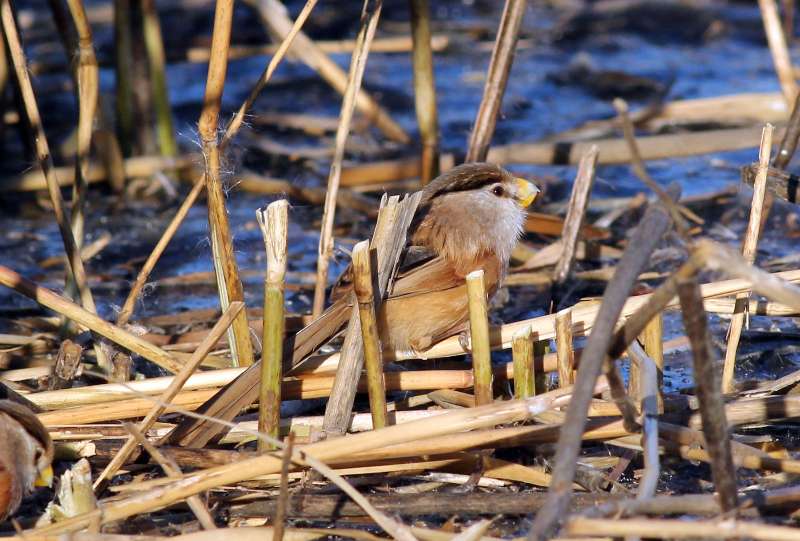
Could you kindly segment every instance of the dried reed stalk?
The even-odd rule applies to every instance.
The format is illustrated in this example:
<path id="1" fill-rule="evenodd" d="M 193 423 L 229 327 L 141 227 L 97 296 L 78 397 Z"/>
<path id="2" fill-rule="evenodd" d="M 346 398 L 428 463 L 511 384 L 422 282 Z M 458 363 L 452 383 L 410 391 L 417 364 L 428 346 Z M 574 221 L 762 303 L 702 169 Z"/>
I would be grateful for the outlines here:
<path id="1" fill-rule="evenodd" d="M 484 88 L 484 92 L 469 141 L 466 162 L 480 162 L 487 161 L 487 156 L 512 64 L 520 27 L 527 5 L 527 0 L 506 0 L 501 18 Z"/>
<path id="2" fill-rule="evenodd" d="M 565 387 L 574 384 L 575 361 L 573 347 L 572 328 L 572 308 L 567 308 L 556 313 L 555 326 L 558 367 L 559 387 Z"/>
<path id="3" fill-rule="evenodd" d="M 645 352 L 648 356 L 655 364 L 657 372 L 657 409 L 659 414 L 664 413 L 663 394 L 663 378 L 664 356 L 663 331 L 663 314 L 660 313 L 649 321 L 640 337 Z"/>
<path id="4" fill-rule="evenodd" d="M 133 314 L 136 302 L 152 271 L 171 240 L 205 186 L 203 182 L 197 182 L 184 200 L 140 270 L 133 284 L 117 317 L 117 326 L 126 326 Z"/>
<path id="5" fill-rule="evenodd" d="M 277 49 L 271 57 L 270 61 L 264 70 L 248 96 L 236 113 L 227 128 L 221 144 L 221 146 L 226 144 L 238 131 L 243 121 L 246 114 L 252 106 L 258 96 L 269 81 L 280 63 L 308 18 L 316 4 L 318 0 L 307 0 L 303 8 L 287 33 L 283 38 Z"/>
<path id="6" fill-rule="evenodd" d="M 165 156 L 175 156 L 178 152 L 166 78 L 166 58 L 160 23 L 154 0 L 142 0 L 140 7 L 142 15 L 142 26 L 144 41 L 152 87 L 153 102 L 156 119 L 156 124 L 160 153 Z"/>
<path id="7" fill-rule="evenodd" d="M 79 248 L 65 212 L 58 181 L 54 171 L 54 165 L 28 71 L 26 60 L 14 18 L 14 12 L 9 0 L 1 0 L 0 5 L 0 18 L 2 18 L 2 25 L 28 121 L 32 127 L 37 159 L 47 183 L 47 187 L 53 209 L 53 213 L 59 229 L 69 265 L 69 271 L 79 292 L 81 303 L 88 312 L 97 313 L 93 297 L 87 283 L 86 274 L 80 254 Z M 98 364 L 103 370 L 110 371 L 111 367 L 109 360 L 100 342 L 95 340 L 94 349 Z"/>
<path id="8" fill-rule="evenodd" d="M 344 95 L 348 86 L 348 75 L 303 32 L 299 31 L 289 52 L 297 56 L 331 85 L 337 92 Z M 403 129 L 392 119 L 388 113 L 363 90 L 359 89 L 355 97 L 355 105 L 362 114 L 372 122 L 388 138 L 402 144 L 408 144 L 410 139 Z M 250 4 L 255 8 L 270 33 L 278 36 L 285 40 L 291 31 L 292 23 L 283 4 L 276 0 L 249 0 Z M 359 49 L 357 44 L 353 51 Z"/>
<path id="9" fill-rule="evenodd" d="M 365 0 L 362 8 L 360 29 L 356 40 L 357 44 L 352 54 L 346 90 L 343 98 L 335 140 L 335 149 L 327 184 L 327 190 L 322 220 L 317 263 L 317 278 L 314 296 L 312 313 L 315 318 L 322 314 L 325 303 L 325 293 L 327 285 L 329 262 L 333 252 L 333 228 L 336 209 L 336 197 L 338 192 L 344 154 L 355 106 L 356 95 L 361 86 L 371 43 L 373 39 L 382 8 L 382 0 Z"/>
<path id="10" fill-rule="evenodd" d="M 78 0 L 68 0 L 67 4 L 74 23 L 78 38 L 77 47 L 77 61 L 76 74 L 78 102 L 77 157 L 75 167 L 75 181 L 73 185 L 73 192 L 71 216 L 71 224 L 77 247 L 82 247 L 84 232 L 84 211 L 88 187 L 86 177 L 90 155 L 93 126 L 98 103 L 99 85 L 99 73 L 97 60 L 95 54 L 91 30 L 82 1 Z"/>
<path id="11" fill-rule="evenodd" d="M 795 78 L 791 59 L 779 17 L 775 0 L 758 0 L 766 35 L 776 72 L 786 104 L 792 106 L 798 94 L 798 86 Z"/>
<path id="12" fill-rule="evenodd" d="M 697 396 L 699 400 L 707 448 L 712 459 L 712 474 L 719 497 L 721 510 L 725 513 L 735 510 L 737 505 L 736 478 L 723 402 L 713 362 L 714 354 L 707 326 L 707 317 L 702 306 L 702 296 L 695 277 L 678 284 L 678 291 L 681 302 L 685 331 L 691 343 L 693 355 L 693 374 Z"/>
<path id="13" fill-rule="evenodd" d="M 755 262 L 757 247 L 762 221 L 762 212 L 766 191 L 766 184 L 774 129 L 771 124 L 767 124 L 763 129 L 759 155 L 759 168 L 756 176 L 749 220 L 743 244 L 742 251 L 745 260 L 750 264 Z M 741 334 L 747 314 L 746 310 L 749 305 L 749 294 L 737 295 L 736 305 L 730 324 L 722 378 L 722 393 L 733 392 L 735 371 L 736 355 Z"/>
<path id="14" fill-rule="evenodd" d="M 375 428 L 384 428 L 387 424 L 387 412 L 382 354 L 375 307 L 375 297 L 373 287 L 373 277 L 369 241 L 362 241 L 355 245 L 352 252 L 353 284 L 357 302 L 363 343 L 367 383 L 372 421 Z"/>
<path id="15" fill-rule="evenodd" d="M 514 397 L 518 399 L 527 398 L 535 395 L 535 376 L 533 342 L 533 336 L 530 327 L 519 330 L 512 338 L 512 350 L 514 385 Z"/>
<path id="16" fill-rule="evenodd" d="M 281 475 L 278 499 L 276 510 L 273 520 L 273 524 L 275 529 L 273 539 L 276 541 L 282 541 L 285 528 L 285 524 L 289 502 L 289 471 L 291 464 L 291 458 L 294 448 L 294 434 L 290 432 L 284 441 L 284 447 L 282 456 Z"/>
<path id="17" fill-rule="evenodd" d="M 593 145 L 581 159 L 568 205 L 562 233 L 561 245 L 562 250 L 553 272 L 553 292 L 558 293 L 565 283 L 574 263 L 578 238 L 584 219 L 595 176 L 595 169 L 598 158 L 598 148 Z M 554 295 L 551 311 L 558 309 L 558 295 Z"/>
<path id="18" fill-rule="evenodd" d="M 0 266 L 0 284 L 13 289 L 19 293 L 56 312 L 121 346 L 126 349 L 136 353 L 167 370 L 174 373 L 178 372 L 183 365 L 168 353 L 138 336 L 132 334 L 102 319 L 93 313 L 75 304 L 61 296 L 26 279 L 5 266 Z"/>
<path id="19" fill-rule="evenodd" d="M 586 416 L 591 400 L 591 393 L 603 367 L 605 358 L 613 342 L 614 330 L 630 291 L 643 267 L 648 263 L 651 254 L 671 224 L 670 215 L 660 204 L 650 207 L 636 229 L 611 281 L 606 289 L 591 332 L 582 355 L 574 387 L 575 391 L 560 435 L 553 471 L 553 482 L 550 488 L 547 502 L 537 515 L 529 534 L 532 541 L 545 539 L 550 529 L 564 516 L 571 494 L 577 458 L 580 451 Z M 613 396 L 620 406 L 625 407 L 624 396 Z M 606 367 L 616 368 L 613 363 L 605 363 Z M 606 376 L 613 375 L 613 370 L 606 370 Z"/>
<path id="20" fill-rule="evenodd" d="M 284 297 L 285 278 L 287 263 L 288 203 L 285 199 L 271 203 L 265 210 L 258 210 L 256 214 L 265 244 L 267 264 L 264 288 L 264 310 L 263 314 L 261 376 L 259 398 L 259 431 L 267 434 L 274 438 L 278 437 L 280 418 L 283 346 L 285 330 Z M 265 451 L 263 440 L 259 440 L 260 451 Z"/>
<path id="21" fill-rule="evenodd" d="M 208 355 L 239 313 L 244 307 L 243 303 L 233 302 L 217 322 L 207 337 L 193 354 L 190 359 L 175 376 L 167 389 L 159 396 L 156 404 L 152 406 L 137 428 L 144 433 L 151 428 L 160 415 L 164 413 L 166 407 L 178 394 L 191 376 L 199 366 L 200 362 Z M 136 440 L 132 435 L 97 478 L 94 484 L 96 488 L 100 486 L 104 479 L 110 479 L 128 459 L 136 447 Z"/>
<path id="22" fill-rule="evenodd" d="M 483 270 L 476 270 L 467 275 L 466 280 L 469 314 L 470 344 L 474 377 L 474 392 L 476 406 L 490 404 L 493 400 L 493 389 L 491 359 L 491 351 L 489 337 L 488 312 L 488 305 Z"/>
<path id="23" fill-rule="evenodd" d="M 409 4 L 413 46 L 412 60 L 413 64 L 415 107 L 422 146 L 420 182 L 424 185 L 428 183 L 439 175 L 439 151 L 438 118 L 435 83 L 433 67 L 432 40 L 430 25 L 430 11 L 429 0 L 409 0 Z"/>
<path id="24" fill-rule="evenodd" d="M 233 245 L 220 175 L 220 153 L 217 130 L 219 114 L 227 67 L 227 51 L 230 39 L 233 11 L 233 0 L 219 0 L 216 4 L 208 73 L 202 111 L 199 122 L 199 130 L 205 163 L 205 178 L 214 269 L 216 273 L 221 307 L 225 310 L 231 302 L 244 302 L 243 290 L 233 249 Z M 234 366 L 248 366 L 253 364 L 253 350 L 245 311 L 240 313 L 229 330 L 229 342 Z"/>
<path id="25" fill-rule="evenodd" d="M 156 461 L 169 478 L 180 478 L 182 473 L 178 465 L 171 459 L 163 455 L 160 450 L 145 437 L 142 430 L 136 426 L 130 423 L 125 423 L 124 426 L 130 433 L 135 442 L 142 446 L 152 459 Z M 213 518 L 204 504 L 198 495 L 194 495 L 187 498 L 187 503 L 190 508 L 200 523 L 203 529 L 208 530 L 213 530 L 217 528 Z"/>

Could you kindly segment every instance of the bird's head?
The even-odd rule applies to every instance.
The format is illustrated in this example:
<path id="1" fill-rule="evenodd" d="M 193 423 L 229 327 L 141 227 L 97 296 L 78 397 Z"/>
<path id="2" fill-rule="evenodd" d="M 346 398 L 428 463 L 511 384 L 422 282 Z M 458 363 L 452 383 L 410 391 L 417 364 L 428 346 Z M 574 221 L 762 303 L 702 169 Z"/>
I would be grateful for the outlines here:
<path id="1" fill-rule="evenodd" d="M 539 193 L 539 189 L 529 181 L 516 177 L 501 167 L 493 164 L 483 163 L 467 163 L 456 167 L 442 174 L 424 188 L 419 223 L 413 241 L 423 243 L 449 258 L 466 264 L 488 252 L 494 252 L 506 264 L 514 247 L 522 232 L 526 215 L 525 209 L 531 204 Z"/>

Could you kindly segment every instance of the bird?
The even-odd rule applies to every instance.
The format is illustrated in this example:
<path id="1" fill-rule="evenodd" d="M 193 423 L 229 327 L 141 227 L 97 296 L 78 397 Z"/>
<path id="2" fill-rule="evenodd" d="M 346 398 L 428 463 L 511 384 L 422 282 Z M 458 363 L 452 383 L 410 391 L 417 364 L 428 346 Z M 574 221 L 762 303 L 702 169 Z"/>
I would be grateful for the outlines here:
<path id="1" fill-rule="evenodd" d="M 472 271 L 483 270 L 488 295 L 495 295 L 507 271 L 511 254 L 523 231 L 527 208 L 538 195 L 539 189 L 529 181 L 516 177 L 498 165 L 486 163 L 467 163 L 455 167 L 443 173 L 424 187 L 407 236 L 408 242 L 391 288 L 381 302 L 378 314 L 384 361 L 391 361 L 395 352 L 411 352 L 423 358 L 427 349 L 441 339 L 462 332 L 468 319 L 465 277 Z M 288 339 L 284 346 L 284 374 L 290 375 L 302 369 L 301 363 L 343 329 L 352 314 L 354 297 L 351 279 L 352 271 L 349 267 L 338 279 L 331 292 L 332 303 L 321 315 Z M 257 399 L 261 370 L 259 361 L 251 366 L 202 405 L 200 411 L 206 415 L 228 420 Z M 219 427 L 202 420 L 186 419 L 164 439 L 170 444 L 194 447 L 204 445 L 220 432 Z"/>
<path id="2" fill-rule="evenodd" d="M 498 165 L 487 163 L 467 163 L 455 167 L 442 174 L 423 188 L 420 203 L 409 230 L 407 246 L 398 272 L 386 298 L 381 302 L 377 317 L 385 360 L 391 360 L 394 355 L 424 357 L 424 351 L 442 339 L 465 331 L 468 318 L 468 307 L 465 278 L 472 271 L 483 270 L 488 297 L 495 294 L 507 272 L 511 253 L 523 232 L 527 208 L 536 198 L 540 190 L 529 181 L 517 177 Z M 296 368 L 301 361 L 316 349 L 348 320 L 352 304 L 352 267 L 347 267 L 330 294 L 334 304 L 316 320 L 295 336 L 290 369 Z"/>
<path id="3" fill-rule="evenodd" d="M 27 407 L 3 398 L 0 402 L 0 520 L 3 520 L 15 512 L 19 506 L 23 497 L 31 493 L 35 486 L 51 486 L 53 474 L 51 464 L 53 458 L 54 448 L 48 432 L 33 412 Z"/>

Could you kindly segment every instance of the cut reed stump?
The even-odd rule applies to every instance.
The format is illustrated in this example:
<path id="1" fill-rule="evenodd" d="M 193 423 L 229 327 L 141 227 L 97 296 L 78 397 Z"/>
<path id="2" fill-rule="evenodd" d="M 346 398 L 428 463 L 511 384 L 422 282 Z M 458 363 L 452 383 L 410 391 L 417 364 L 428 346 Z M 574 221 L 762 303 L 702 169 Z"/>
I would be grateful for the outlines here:
<path id="1" fill-rule="evenodd" d="M 258 210 L 256 214 L 265 244 L 267 265 L 264 289 L 264 300 L 262 342 L 261 377 L 259 399 L 259 431 L 267 434 L 276 439 L 279 435 L 284 333 L 285 332 L 284 293 L 287 257 L 288 213 L 288 201 L 280 200 L 270 204 L 265 210 Z M 263 440 L 259 440 L 259 450 L 265 450 L 269 447 Z"/>
<path id="2" fill-rule="evenodd" d="M 383 368 L 383 361 L 375 305 L 375 299 L 373 283 L 375 277 L 372 271 L 371 252 L 368 241 L 362 241 L 355 246 L 352 253 L 353 277 L 353 284 L 357 302 L 361 328 L 368 391 L 372 421 L 375 428 L 384 428 L 387 424 L 387 418 L 386 393 Z"/>
<path id="3" fill-rule="evenodd" d="M 530 327 L 519 330 L 512 336 L 512 349 L 514 384 L 514 398 L 527 398 L 535 394 L 534 345 L 532 331 Z"/>
<path id="4" fill-rule="evenodd" d="M 491 351 L 489 336 L 487 297 L 485 288 L 484 273 L 481 269 L 468 274 L 466 278 L 469 313 L 470 342 L 473 366 L 475 403 L 479 405 L 490 404 L 493 400 L 492 382 Z"/>

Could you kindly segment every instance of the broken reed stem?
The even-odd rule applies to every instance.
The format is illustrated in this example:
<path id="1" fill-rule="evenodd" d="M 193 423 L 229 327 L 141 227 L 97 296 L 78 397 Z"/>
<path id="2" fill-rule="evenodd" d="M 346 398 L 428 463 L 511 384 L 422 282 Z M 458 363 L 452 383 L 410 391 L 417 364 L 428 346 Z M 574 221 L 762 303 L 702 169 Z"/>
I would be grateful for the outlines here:
<path id="1" fill-rule="evenodd" d="M 0 0 L 0 17 L 15 72 L 20 94 L 25 107 L 25 112 L 34 133 L 33 137 L 38 161 L 46 180 L 54 217 L 57 223 L 69 264 L 68 273 L 71 273 L 78 290 L 82 306 L 95 316 L 97 312 L 92 294 L 89 288 L 85 271 L 78 246 L 66 215 L 58 180 L 55 174 L 54 165 L 31 82 L 24 53 L 17 29 L 10 0 Z M 100 342 L 96 339 L 94 346 L 98 364 L 104 371 L 111 372 L 111 364 Z"/>
<path id="2" fill-rule="evenodd" d="M 327 189 L 324 207 L 318 252 L 316 284 L 315 288 L 312 313 L 315 318 L 321 314 L 324 308 L 328 274 L 329 262 L 333 252 L 333 228 L 336 209 L 336 199 L 339 187 L 346 143 L 352 120 L 357 92 L 360 90 L 368 56 L 370 45 L 374 37 L 382 6 L 382 0 L 364 0 L 361 17 L 361 24 L 351 59 L 347 85 L 344 95 L 335 140 L 335 149 L 327 184 Z"/>
<path id="3" fill-rule="evenodd" d="M 429 0 L 409 0 L 410 15 L 413 47 L 412 53 L 415 105 L 417 119 L 422 147 L 420 181 L 424 186 L 439 175 L 439 150 L 438 119 L 431 39 Z"/>
<path id="4" fill-rule="evenodd" d="M 663 336 L 663 313 L 661 312 L 649 321 L 640 337 L 643 344 L 644 351 L 655 364 L 657 372 L 657 406 L 658 414 L 664 413 L 663 394 L 663 377 L 664 359 Z"/>
<path id="5" fill-rule="evenodd" d="M 169 386 L 162 392 L 157 401 L 151 408 L 139 424 L 139 430 L 145 432 L 151 428 L 161 414 L 165 413 L 166 405 L 173 400 L 209 353 L 215 348 L 217 343 L 228 328 L 236 316 L 241 312 L 244 307 L 243 303 L 233 302 L 217 322 L 189 359 L 171 381 Z M 99 487 L 105 479 L 110 479 L 125 462 L 136 448 L 135 438 L 130 437 L 98 477 L 94 484 L 95 488 Z"/>
<path id="6" fill-rule="evenodd" d="M 782 24 L 783 31 L 787 44 L 793 44 L 794 38 L 795 0 L 781 0 L 781 5 L 783 13 L 783 26 Z"/>
<path id="7" fill-rule="evenodd" d="M 486 161 L 493 134 L 495 130 L 498 115 L 504 94 L 512 64 L 520 27 L 527 5 L 527 0 L 506 0 L 501 18 L 484 88 L 483 95 L 470 138 L 465 162 L 481 162 Z"/>
<path id="8" fill-rule="evenodd" d="M 574 383 L 575 363 L 573 344 L 572 327 L 572 309 L 568 308 L 561 311 L 557 312 L 555 322 L 556 341 L 559 384 L 561 389 Z"/>
<path id="9" fill-rule="evenodd" d="M 471 352 L 473 365 L 475 402 L 477 406 L 489 404 L 493 401 L 492 381 L 493 377 L 491 365 L 491 350 L 489 336 L 487 297 L 485 289 L 484 274 L 483 270 L 477 270 L 468 274 L 466 278 L 469 311 Z"/>
<path id="10" fill-rule="evenodd" d="M 628 247 L 624 253 L 611 280 L 607 286 L 591 332 L 582 355 L 573 389 L 574 393 L 559 437 L 552 480 L 546 503 L 537 514 L 529 535 L 530 541 L 542 541 L 547 538 L 552 527 L 564 517 L 571 494 L 577 458 L 580 452 L 586 417 L 592 397 L 592 392 L 603 368 L 607 353 L 614 342 L 614 330 L 627 298 L 641 271 L 648 263 L 652 253 L 671 225 L 670 214 L 660 203 L 649 208 L 634 232 Z M 613 375 L 617 366 L 612 362 L 606 362 L 606 376 Z M 623 387 L 622 397 L 614 396 L 615 400 L 621 408 L 625 408 Z"/>
<path id="11" fill-rule="evenodd" d="M 366 372 L 370 409 L 374 428 L 384 428 L 387 424 L 387 408 L 386 403 L 382 353 L 376 315 L 373 285 L 373 274 L 371 262 L 371 253 L 368 241 L 362 241 L 355 245 L 352 252 L 353 284 L 358 306 L 364 350 L 364 361 Z"/>
<path id="12" fill-rule="evenodd" d="M 284 447 L 282 456 L 280 486 L 276 510 L 273 520 L 273 541 L 282 541 L 284 532 L 288 506 L 289 504 L 289 471 L 291 464 L 291 459 L 294 449 L 294 433 L 290 432 L 284 441 Z"/>
<path id="13" fill-rule="evenodd" d="M 91 30 L 82 1 L 78 0 L 68 0 L 67 4 L 74 23 L 78 39 L 76 79 L 79 110 L 78 114 L 77 147 L 71 216 L 71 223 L 78 250 L 82 246 L 84 234 L 84 211 L 88 188 L 87 174 L 89 166 L 92 134 L 98 101 L 99 89 L 99 70 L 94 48 Z"/>
<path id="14" fill-rule="evenodd" d="M 758 0 L 766 35 L 774 66 L 786 104 L 790 107 L 794 102 L 798 93 L 798 86 L 794 74 L 793 66 L 779 17 L 775 0 Z"/>
<path id="15" fill-rule="evenodd" d="M 764 203 L 774 127 L 769 123 L 763 129 L 759 155 L 759 166 L 755 179 L 749 220 L 742 248 L 742 255 L 749 264 L 754 264 L 762 220 L 762 211 Z M 749 304 L 749 294 L 744 294 L 736 296 L 736 303 L 730 324 L 722 378 L 722 393 L 732 393 L 734 387 L 736 356 L 739 342 L 747 313 L 747 308 Z"/>
<path id="16" fill-rule="evenodd" d="M 244 302 L 243 290 L 235 257 L 220 173 L 220 154 L 217 130 L 227 67 L 227 55 L 230 39 L 233 11 L 233 0 L 218 0 L 216 4 L 209 65 L 203 107 L 199 122 L 199 130 L 205 163 L 205 177 L 214 269 L 216 274 L 221 307 L 225 311 L 231 303 L 237 301 Z M 228 332 L 233 366 L 248 366 L 253 364 L 253 353 L 246 313 L 241 311 Z"/>
<path id="17" fill-rule="evenodd" d="M 534 396 L 535 392 L 535 377 L 534 358 L 533 337 L 531 327 L 526 327 L 515 333 L 512 338 L 512 350 L 514 385 L 514 397 L 518 399 Z"/>
<path id="18" fill-rule="evenodd" d="M 553 273 L 554 288 L 558 289 L 566 282 L 574 262 L 578 238 L 584 219 L 590 196 L 595 176 L 595 170 L 599 153 L 597 145 L 593 145 L 581 159 L 573 186 L 564 222 L 561 241 L 562 245 L 562 251 Z M 557 303 L 558 299 L 554 299 L 553 310 L 557 309 Z"/>
<path id="19" fill-rule="evenodd" d="M 637 395 L 641 397 L 640 404 L 640 409 L 642 413 L 642 430 L 641 445 L 643 450 L 644 464 L 644 474 L 639 484 L 636 499 L 641 500 L 649 498 L 655 495 L 660 474 L 659 444 L 658 437 L 659 397 L 660 392 L 659 379 L 660 369 L 656 363 L 637 342 L 633 342 L 628 350 L 631 356 L 632 364 L 637 366 L 640 375 Z"/>
<path id="20" fill-rule="evenodd" d="M 85 327 L 119 345 L 124 348 L 136 353 L 150 361 L 173 373 L 179 372 L 183 364 L 165 351 L 140 337 L 110 323 L 63 297 L 26 279 L 17 273 L 6 267 L 0 265 L 0 284 L 15 290 L 19 293 Z"/>
<path id="21" fill-rule="evenodd" d="M 135 309 L 136 302 L 152 271 L 190 210 L 205 186 L 201 180 L 195 184 L 184 200 L 140 270 L 117 317 L 117 325 L 122 326 L 128 323 Z"/>
<path id="22" fill-rule="evenodd" d="M 261 373 L 259 400 L 259 432 L 265 433 L 276 439 L 279 434 L 284 333 L 285 335 L 284 292 L 287 263 L 288 201 L 280 200 L 272 203 L 264 210 L 257 210 L 256 215 L 264 239 L 267 265 L 264 288 Z M 259 440 L 258 445 L 260 451 L 264 451 L 268 448 L 265 440 Z"/>
<path id="23" fill-rule="evenodd" d="M 177 155 L 178 151 L 175 135 L 166 77 L 166 59 L 160 23 L 154 0 L 141 0 L 142 27 L 152 89 L 153 101 L 155 111 L 157 136 L 161 155 L 171 157 Z"/>
<path id="24" fill-rule="evenodd" d="M 225 130 L 220 146 L 223 150 L 239 130 L 246 114 L 252 106 L 258 96 L 269 81 L 292 44 L 295 38 L 310 15 L 318 0 L 308 0 L 292 25 L 287 35 L 283 37 L 282 41 L 249 94 Z"/>
<path id="25" fill-rule="evenodd" d="M 133 152 L 133 134 L 134 130 L 132 77 L 133 73 L 132 62 L 133 56 L 130 0 L 114 0 L 113 5 L 114 14 L 115 100 L 117 134 L 124 157 L 130 157 Z"/>
<path id="26" fill-rule="evenodd" d="M 174 460 L 162 454 L 160 450 L 147 439 L 142 430 L 132 423 L 124 423 L 123 425 L 130 434 L 133 441 L 141 445 L 150 456 L 163 470 L 167 477 L 176 479 L 182 477 L 182 472 Z M 186 499 L 188 505 L 201 525 L 204 530 L 213 530 L 217 528 L 213 518 L 204 504 L 198 495 L 192 495 Z"/>
<path id="27" fill-rule="evenodd" d="M 708 325 L 701 292 L 696 277 L 678 283 L 678 294 L 680 299 L 685 331 L 690 341 L 693 355 L 693 375 L 703 423 L 703 429 L 707 449 L 712 459 L 712 476 L 719 496 L 720 506 L 723 513 L 734 511 L 737 506 L 736 472 L 734 467 L 724 405 L 714 364 L 714 354 L 708 331 Z"/>

